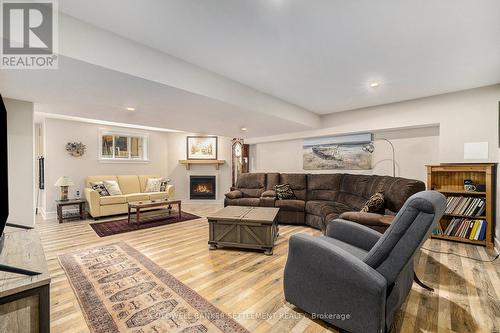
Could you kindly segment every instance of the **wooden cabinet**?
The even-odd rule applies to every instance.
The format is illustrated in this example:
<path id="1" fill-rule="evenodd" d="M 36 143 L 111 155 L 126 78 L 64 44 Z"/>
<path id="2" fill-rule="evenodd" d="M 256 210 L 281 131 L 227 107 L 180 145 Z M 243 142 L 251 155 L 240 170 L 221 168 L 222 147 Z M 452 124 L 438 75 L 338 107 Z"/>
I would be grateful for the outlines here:
<path id="1" fill-rule="evenodd" d="M 448 197 L 453 196 L 460 197 L 483 198 L 486 205 L 485 213 L 480 216 L 471 216 L 464 214 L 452 214 L 448 212 L 439 222 L 441 230 L 446 230 L 453 218 L 476 219 L 486 220 L 485 240 L 472 240 L 468 238 L 444 235 L 446 234 L 432 234 L 432 238 L 444 239 L 485 246 L 492 249 L 494 245 L 495 215 L 496 211 L 495 195 L 496 193 L 496 173 L 497 165 L 492 163 L 476 164 L 451 164 L 427 165 L 427 188 L 438 191 Z M 464 180 L 470 180 L 475 184 L 485 185 L 484 191 L 465 191 L 464 186 Z"/>
<path id="2" fill-rule="evenodd" d="M 0 264 L 37 271 L 38 275 L 30 276 L 0 271 L 0 332 L 39 332 L 43 333 L 50 332 L 50 275 L 41 242 L 36 230 L 20 230 L 7 228 L 4 237 L 4 244 L 0 256 Z"/>

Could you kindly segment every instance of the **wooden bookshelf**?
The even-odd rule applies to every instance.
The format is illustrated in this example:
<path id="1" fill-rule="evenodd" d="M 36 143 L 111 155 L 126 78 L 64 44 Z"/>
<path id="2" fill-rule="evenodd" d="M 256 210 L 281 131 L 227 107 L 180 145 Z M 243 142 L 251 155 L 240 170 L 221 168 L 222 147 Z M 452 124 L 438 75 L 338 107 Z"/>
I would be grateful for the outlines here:
<path id="1" fill-rule="evenodd" d="M 445 230 L 453 218 L 464 218 L 486 220 L 487 224 L 486 227 L 485 240 L 471 240 L 467 238 L 437 234 L 432 234 L 432 238 L 448 240 L 472 244 L 485 246 L 492 249 L 494 245 L 494 239 L 496 204 L 495 200 L 496 190 L 496 173 L 497 165 L 492 163 L 479 163 L 477 164 L 451 164 L 427 165 L 427 185 L 428 189 L 436 190 L 442 193 L 446 196 L 471 197 L 485 197 L 486 210 L 484 216 L 474 216 L 451 214 L 445 214 L 439 222 L 442 230 Z M 464 179 L 470 179 L 475 184 L 482 184 L 486 185 L 486 191 L 480 192 L 464 191 Z"/>

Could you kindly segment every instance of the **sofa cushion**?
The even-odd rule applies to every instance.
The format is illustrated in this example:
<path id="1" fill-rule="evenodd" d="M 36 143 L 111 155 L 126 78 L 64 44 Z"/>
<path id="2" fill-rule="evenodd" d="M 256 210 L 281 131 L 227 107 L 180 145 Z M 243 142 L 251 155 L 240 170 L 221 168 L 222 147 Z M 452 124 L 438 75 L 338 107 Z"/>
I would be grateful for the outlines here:
<path id="1" fill-rule="evenodd" d="M 376 192 L 371 193 L 367 196 L 365 194 L 371 190 L 367 190 L 368 185 L 372 176 L 364 175 L 358 175 L 344 174 L 341 181 L 340 188 L 340 192 L 338 193 L 337 200 L 339 202 L 347 205 L 353 208 L 352 210 L 360 210 L 364 205 L 369 197 Z"/>
<path id="2" fill-rule="evenodd" d="M 306 196 L 307 186 L 306 174 L 280 174 L 280 184 L 290 184 L 291 187 L 294 192 L 295 195 L 298 200 L 306 200 Z"/>
<path id="3" fill-rule="evenodd" d="M 336 201 L 340 189 L 340 185 L 343 175 L 341 174 L 307 174 L 307 200 L 321 200 Z"/>
<path id="4" fill-rule="evenodd" d="M 418 192 L 425 190 L 425 184 L 420 181 L 396 177 L 372 175 L 373 176 L 363 175 L 358 175 L 344 174 L 341 183 L 341 193 L 339 193 L 338 201 L 349 205 L 357 210 L 361 209 L 368 198 L 378 192 L 383 192 L 385 200 L 385 207 L 393 212 L 398 212 L 410 196 Z"/>
<path id="5" fill-rule="evenodd" d="M 117 175 L 118 182 L 122 191 L 123 194 L 128 194 L 141 193 L 141 187 L 139 181 L 139 177 L 136 175 L 119 175 L 118 177 Z"/>
<path id="6" fill-rule="evenodd" d="M 139 193 L 133 193 L 131 194 L 127 194 L 125 195 L 127 202 L 145 201 L 150 200 L 150 194 L 148 193 L 143 193 L 145 194 Z"/>
<path id="7" fill-rule="evenodd" d="M 281 209 L 279 210 L 292 211 L 297 211 L 301 212 L 305 211 L 305 201 L 301 200 L 276 200 L 275 203 L 275 207 L 277 207 Z"/>
<path id="8" fill-rule="evenodd" d="M 243 197 L 248 198 L 260 198 L 261 196 L 264 191 L 264 189 L 257 189 L 241 188 L 236 189 L 238 190 L 242 193 Z"/>
<path id="9" fill-rule="evenodd" d="M 336 202 L 330 201 L 325 201 L 313 200 L 306 202 L 306 213 L 321 216 L 325 216 L 333 212 L 340 214 L 347 211 L 352 211 L 352 208 L 344 204 Z"/>
<path id="10" fill-rule="evenodd" d="M 150 193 L 147 193 L 148 197 L 149 195 L 149 200 L 155 200 L 164 199 L 168 199 L 168 193 L 166 192 L 154 192 Z"/>
<path id="11" fill-rule="evenodd" d="M 238 190 L 242 192 L 244 198 L 259 198 L 265 189 L 266 174 L 262 173 L 246 173 L 240 175 L 233 190 Z"/>
<path id="12" fill-rule="evenodd" d="M 403 206 L 409 197 L 416 193 L 426 190 L 425 184 L 421 181 L 401 178 L 396 178 L 385 176 L 384 184 L 383 189 L 385 201 L 385 207 L 393 212 L 398 212 Z M 377 178 L 381 176 L 377 176 Z"/>
<path id="13" fill-rule="evenodd" d="M 239 188 L 252 189 L 264 189 L 265 187 L 266 175 L 265 173 L 244 173 L 239 176 L 235 187 L 236 188 L 241 189 Z"/>
<path id="14" fill-rule="evenodd" d="M 127 203 L 127 199 L 125 195 L 117 195 L 113 196 L 104 196 L 100 197 L 100 204 L 101 206 L 106 205 L 110 205 Z"/>
<path id="15" fill-rule="evenodd" d="M 278 185 L 280 181 L 280 174 L 278 173 L 267 173 L 266 176 L 266 190 L 273 190 L 275 185 Z"/>
<path id="16" fill-rule="evenodd" d="M 234 199 L 241 198 L 243 197 L 243 193 L 241 191 L 237 190 L 233 190 L 225 194 L 226 197 L 230 199 Z"/>
<path id="17" fill-rule="evenodd" d="M 86 186 L 87 188 L 91 188 L 92 187 L 91 183 L 97 183 L 102 182 L 106 180 L 112 180 L 117 181 L 117 177 L 115 176 L 109 175 L 106 175 L 102 176 L 90 176 L 86 177 Z"/>
<path id="18" fill-rule="evenodd" d="M 259 206 L 260 200 L 260 198 L 250 198 L 246 197 L 248 198 L 244 198 L 230 199 L 226 198 L 226 205 L 237 206 L 255 206 L 255 207 Z"/>
<path id="19" fill-rule="evenodd" d="M 261 196 L 263 197 L 270 198 L 276 198 L 276 192 L 273 190 L 265 190 L 267 191 L 263 192 Z"/>

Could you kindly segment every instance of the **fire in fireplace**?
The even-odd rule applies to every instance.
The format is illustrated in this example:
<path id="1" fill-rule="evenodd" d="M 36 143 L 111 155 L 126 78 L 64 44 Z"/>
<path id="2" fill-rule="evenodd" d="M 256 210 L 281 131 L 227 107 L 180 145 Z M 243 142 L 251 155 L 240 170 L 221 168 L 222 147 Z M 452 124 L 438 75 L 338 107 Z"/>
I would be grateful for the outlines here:
<path id="1" fill-rule="evenodd" d="M 190 199 L 194 199 L 196 200 L 200 199 L 205 200 L 216 200 L 216 176 L 190 176 Z"/>

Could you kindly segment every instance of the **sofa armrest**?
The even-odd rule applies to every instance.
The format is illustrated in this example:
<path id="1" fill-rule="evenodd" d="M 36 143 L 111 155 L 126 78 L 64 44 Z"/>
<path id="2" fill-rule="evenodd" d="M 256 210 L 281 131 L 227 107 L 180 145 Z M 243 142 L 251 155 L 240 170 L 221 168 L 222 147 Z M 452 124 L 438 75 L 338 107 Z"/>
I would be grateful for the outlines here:
<path id="1" fill-rule="evenodd" d="M 224 195 L 229 199 L 234 199 L 241 198 L 243 197 L 243 193 L 241 191 L 237 190 L 233 190 L 229 192 Z"/>
<path id="2" fill-rule="evenodd" d="M 378 241 L 382 235 L 382 234 L 374 230 L 360 224 L 342 219 L 336 219 L 329 223 L 326 230 L 326 236 L 336 239 L 363 249 L 369 251 Z"/>
<path id="3" fill-rule="evenodd" d="M 84 189 L 84 193 L 87 203 L 88 203 L 89 213 L 92 217 L 99 217 L 100 215 L 100 196 L 98 192 L 90 188 L 86 188 Z"/>
<path id="4" fill-rule="evenodd" d="M 173 185 L 167 185 L 165 189 L 165 191 L 167 194 L 167 198 L 172 199 L 174 197 L 175 193 L 175 186 Z"/>
<path id="5" fill-rule="evenodd" d="M 327 316 L 324 320 L 336 326 L 352 332 L 380 332 L 385 330 L 385 311 L 387 283 L 384 277 L 375 270 L 353 255 L 320 238 L 304 234 L 298 234 L 291 237 L 289 243 L 289 251 L 284 273 L 284 291 L 286 300 L 309 313 Z M 350 315 L 350 320 L 343 320 L 334 315 Z"/>
<path id="6" fill-rule="evenodd" d="M 391 215 L 385 215 L 374 213 L 363 212 L 355 211 L 350 212 L 346 212 L 342 213 L 339 217 L 341 219 L 359 223 L 363 225 L 379 226 L 384 227 L 388 227 L 391 223 L 395 216 Z"/>
<path id="7" fill-rule="evenodd" d="M 261 197 L 272 198 L 276 198 L 276 192 L 273 190 L 268 190 L 264 192 L 263 192 L 261 196 Z"/>

